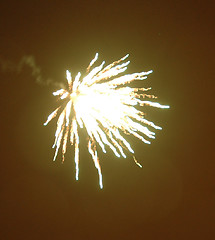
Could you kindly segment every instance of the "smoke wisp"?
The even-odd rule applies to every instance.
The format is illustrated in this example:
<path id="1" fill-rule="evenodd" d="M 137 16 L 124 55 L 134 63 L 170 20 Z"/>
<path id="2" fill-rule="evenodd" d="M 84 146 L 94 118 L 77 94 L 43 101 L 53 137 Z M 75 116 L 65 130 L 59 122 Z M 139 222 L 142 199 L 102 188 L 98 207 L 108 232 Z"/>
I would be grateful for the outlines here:
<path id="1" fill-rule="evenodd" d="M 57 87 L 62 87 L 62 84 L 59 83 L 54 81 L 51 79 L 50 78 L 46 79 L 43 78 L 41 73 L 41 69 L 36 63 L 34 56 L 28 55 L 24 56 L 23 56 L 17 64 L 11 61 L 3 59 L 4 58 L 0 57 L 0 68 L 2 72 L 13 72 L 20 73 L 23 69 L 26 66 L 30 68 L 32 77 L 34 78 L 37 84 L 44 85 L 53 85 Z"/>

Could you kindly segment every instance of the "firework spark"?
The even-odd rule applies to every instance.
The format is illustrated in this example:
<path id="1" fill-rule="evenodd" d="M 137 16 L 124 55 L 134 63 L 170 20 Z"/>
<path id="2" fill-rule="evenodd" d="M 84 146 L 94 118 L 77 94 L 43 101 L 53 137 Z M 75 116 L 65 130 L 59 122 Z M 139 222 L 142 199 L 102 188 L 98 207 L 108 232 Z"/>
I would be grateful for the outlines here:
<path id="1" fill-rule="evenodd" d="M 124 57 L 104 67 L 105 62 L 91 70 L 91 68 L 98 58 L 98 53 L 90 63 L 87 69 L 87 74 L 82 80 L 80 71 L 73 81 L 70 71 L 66 70 L 66 76 L 68 84 L 68 89 L 61 89 L 53 93 L 54 96 L 58 96 L 61 100 L 65 99 L 67 105 L 59 107 L 49 115 L 47 121 L 43 124 L 46 125 L 57 115 L 61 108 L 63 108 L 60 114 L 57 122 L 57 126 L 53 148 L 56 148 L 54 158 L 56 159 L 59 149 L 62 145 L 62 150 L 63 162 L 67 147 L 68 140 L 71 145 L 75 145 L 76 180 L 78 180 L 79 174 L 79 128 L 85 127 L 89 137 L 88 144 L 88 149 L 91 156 L 98 171 L 100 188 L 103 188 L 101 168 L 96 147 L 98 144 L 105 154 L 107 145 L 114 153 L 118 157 L 126 157 L 124 150 L 129 151 L 133 156 L 134 152 L 129 143 L 123 136 L 125 134 L 130 134 L 136 137 L 145 143 L 150 144 L 150 142 L 141 135 L 151 139 L 155 138 L 155 133 L 149 130 L 147 126 L 157 129 L 162 129 L 158 126 L 144 118 L 144 113 L 134 107 L 146 105 L 159 108 L 169 108 L 169 106 L 148 100 L 156 98 L 155 96 L 143 93 L 151 88 L 133 88 L 124 85 L 136 80 L 144 80 L 152 71 L 128 74 L 115 77 L 125 71 L 130 61 L 123 62 L 129 56 L 128 54 Z M 134 157 L 135 164 L 141 166 Z"/>

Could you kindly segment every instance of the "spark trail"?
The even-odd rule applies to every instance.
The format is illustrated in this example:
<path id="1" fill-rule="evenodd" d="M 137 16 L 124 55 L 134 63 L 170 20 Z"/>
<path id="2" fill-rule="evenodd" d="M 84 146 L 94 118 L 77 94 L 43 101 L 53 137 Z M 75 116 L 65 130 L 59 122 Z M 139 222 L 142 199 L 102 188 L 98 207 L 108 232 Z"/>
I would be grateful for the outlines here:
<path id="1" fill-rule="evenodd" d="M 66 70 L 66 76 L 68 84 L 68 89 L 61 89 L 53 93 L 54 96 L 57 96 L 62 100 L 66 101 L 66 105 L 59 107 L 50 114 L 44 125 L 46 125 L 61 112 L 59 115 L 53 148 L 56 148 L 54 158 L 56 159 L 59 149 L 62 148 L 63 162 L 68 144 L 75 145 L 75 150 L 76 180 L 78 180 L 79 174 L 79 128 L 85 128 L 89 136 L 88 145 L 88 150 L 91 155 L 95 165 L 98 171 L 100 188 L 103 188 L 101 168 L 99 161 L 97 150 L 98 144 L 105 154 L 107 145 L 112 150 L 117 157 L 126 157 L 124 150 L 129 151 L 132 155 L 135 153 L 129 143 L 124 136 L 126 133 L 134 136 L 147 144 L 151 144 L 148 139 L 154 139 L 156 134 L 148 128 L 161 129 L 161 127 L 157 126 L 152 122 L 144 118 L 144 113 L 134 107 L 146 105 L 159 108 L 169 108 L 169 106 L 160 104 L 151 100 L 157 97 L 144 93 L 151 88 L 134 88 L 127 86 L 130 82 L 137 80 L 144 80 L 153 71 L 142 72 L 123 75 L 122 73 L 125 72 L 130 61 L 124 61 L 128 58 L 128 54 L 119 60 L 112 63 L 104 68 L 104 61 L 98 66 L 91 69 L 98 58 L 98 53 L 90 63 L 87 69 L 87 75 L 82 78 L 80 71 L 73 80 L 70 71 Z M 135 163 L 141 167 L 134 156 L 133 156 Z"/>

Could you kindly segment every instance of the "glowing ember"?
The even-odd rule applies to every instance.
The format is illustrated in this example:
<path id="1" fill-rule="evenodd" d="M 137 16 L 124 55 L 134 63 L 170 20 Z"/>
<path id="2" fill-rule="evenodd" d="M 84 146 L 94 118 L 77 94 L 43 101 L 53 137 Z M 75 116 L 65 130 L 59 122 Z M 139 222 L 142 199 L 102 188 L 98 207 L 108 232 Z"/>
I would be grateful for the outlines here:
<path id="1" fill-rule="evenodd" d="M 144 98 L 157 98 L 154 96 L 143 93 L 151 88 L 132 88 L 124 85 L 136 80 L 144 80 L 152 71 L 123 75 L 119 77 L 114 77 L 126 70 L 130 61 L 122 63 L 129 55 L 127 55 L 119 60 L 112 63 L 104 68 L 105 61 L 101 65 L 90 70 L 92 66 L 98 58 L 98 53 L 87 68 L 87 74 L 82 80 L 80 71 L 73 81 L 70 73 L 67 69 L 66 74 L 68 85 L 68 90 L 61 89 L 53 93 L 54 96 L 59 96 L 60 99 L 67 99 L 66 105 L 61 112 L 57 122 L 57 129 L 55 135 L 55 141 L 53 147 L 57 149 L 55 150 L 54 161 L 62 144 L 62 150 L 63 160 L 66 152 L 68 138 L 71 145 L 75 144 L 76 181 L 78 180 L 79 172 L 79 139 L 78 128 L 85 127 L 89 137 L 88 148 L 89 152 L 92 156 L 95 166 L 98 170 L 100 187 L 103 189 L 101 169 L 97 152 L 96 145 L 99 144 L 103 152 L 106 153 L 105 147 L 107 144 L 117 157 L 126 157 L 123 148 L 133 154 L 134 152 L 130 145 L 123 136 L 124 134 L 130 134 L 138 138 L 149 145 L 151 143 L 142 136 L 143 134 L 149 138 L 155 138 L 155 133 L 149 130 L 147 125 L 158 130 L 162 128 L 149 121 L 144 118 L 144 113 L 135 108 L 136 105 L 144 106 L 146 105 L 159 108 L 169 108 L 169 106 L 146 100 Z M 47 125 L 57 114 L 61 106 L 49 115 L 47 120 L 43 125 Z M 135 163 L 141 167 L 141 166 L 133 156 Z"/>

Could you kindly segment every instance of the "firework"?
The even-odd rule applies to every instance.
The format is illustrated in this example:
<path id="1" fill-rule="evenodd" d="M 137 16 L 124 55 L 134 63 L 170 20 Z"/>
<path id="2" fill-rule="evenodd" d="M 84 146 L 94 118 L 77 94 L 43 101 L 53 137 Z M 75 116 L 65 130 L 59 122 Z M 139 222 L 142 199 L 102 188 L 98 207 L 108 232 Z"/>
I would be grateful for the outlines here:
<path id="1" fill-rule="evenodd" d="M 98 58 L 98 53 L 90 63 L 85 77 L 81 79 L 81 72 L 78 73 L 73 81 L 70 71 L 66 70 L 66 76 L 69 88 L 56 91 L 52 94 L 64 101 L 65 106 L 61 106 L 51 113 L 44 125 L 47 125 L 53 118 L 57 116 L 58 112 L 62 109 L 57 122 L 57 126 L 53 148 L 56 148 L 54 158 L 56 159 L 59 149 L 62 148 L 62 157 L 64 162 L 64 156 L 66 152 L 68 144 L 75 145 L 75 150 L 76 180 L 78 180 L 79 174 L 79 128 L 85 128 L 89 137 L 88 144 L 88 150 L 91 155 L 95 165 L 98 171 L 100 188 L 103 188 L 102 175 L 97 150 L 97 145 L 99 145 L 105 154 L 107 145 L 114 153 L 118 157 L 122 157 L 126 158 L 124 151 L 130 152 L 133 156 L 135 163 L 141 167 L 134 156 L 134 151 L 124 136 L 129 134 L 134 136 L 145 143 L 150 144 L 149 139 L 155 138 L 155 133 L 148 129 L 148 126 L 155 129 L 161 129 L 161 127 L 157 126 L 152 122 L 146 119 L 143 112 L 135 108 L 135 106 L 144 106 L 146 105 L 159 108 L 169 108 L 169 106 L 160 104 L 151 100 L 157 97 L 144 93 L 151 88 L 133 88 L 126 85 L 135 80 L 144 80 L 152 71 L 129 74 L 124 75 L 122 74 L 127 68 L 130 61 L 124 61 L 128 58 L 128 54 L 124 57 L 104 67 L 105 62 L 91 70 L 91 68 Z M 146 140 L 143 136 L 147 136 Z"/>

